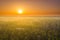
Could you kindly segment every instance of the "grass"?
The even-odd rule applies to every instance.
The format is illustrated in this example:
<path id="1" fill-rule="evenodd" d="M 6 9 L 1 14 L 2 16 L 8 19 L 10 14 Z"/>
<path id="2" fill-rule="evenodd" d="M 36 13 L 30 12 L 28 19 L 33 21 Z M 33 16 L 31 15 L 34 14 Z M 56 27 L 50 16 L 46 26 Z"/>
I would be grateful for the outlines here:
<path id="1" fill-rule="evenodd" d="M 0 40 L 60 40 L 60 18 L 58 17 L 0 17 Z"/>

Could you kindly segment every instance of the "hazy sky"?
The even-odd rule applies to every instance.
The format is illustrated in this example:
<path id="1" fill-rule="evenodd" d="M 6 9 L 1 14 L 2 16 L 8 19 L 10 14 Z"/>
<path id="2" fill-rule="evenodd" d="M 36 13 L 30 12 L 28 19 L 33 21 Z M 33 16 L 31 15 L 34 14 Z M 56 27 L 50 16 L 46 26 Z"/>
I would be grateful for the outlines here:
<path id="1" fill-rule="evenodd" d="M 21 15 L 60 15 L 60 10 L 59 12 L 60 7 L 59 3 L 60 5 L 60 1 L 58 0 L 0 0 L 0 16 L 3 15 L 14 15 L 18 14 L 18 10 L 21 9 L 23 10 L 23 14 Z"/>

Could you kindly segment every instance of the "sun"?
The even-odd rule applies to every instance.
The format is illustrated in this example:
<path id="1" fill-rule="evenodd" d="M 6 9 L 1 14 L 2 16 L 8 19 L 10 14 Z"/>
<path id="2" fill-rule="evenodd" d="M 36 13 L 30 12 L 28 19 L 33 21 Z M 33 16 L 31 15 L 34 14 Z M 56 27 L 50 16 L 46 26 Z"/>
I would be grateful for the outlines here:
<path id="1" fill-rule="evenodd" d="M 20 9 L 19 11 L 18 9 L 18 14 L 22 14 L 23 12 L 24 11 Z"/>

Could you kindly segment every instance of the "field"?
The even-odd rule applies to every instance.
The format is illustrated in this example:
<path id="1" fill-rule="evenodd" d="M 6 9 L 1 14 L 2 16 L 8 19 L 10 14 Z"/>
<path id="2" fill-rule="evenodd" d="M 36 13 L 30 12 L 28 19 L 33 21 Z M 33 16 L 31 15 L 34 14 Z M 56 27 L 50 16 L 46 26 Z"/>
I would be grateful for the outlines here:
<path id="1" fill-rule="evenodd" d="M 0 17 L 0 40 L 60 40 L 60 17 Z"/>

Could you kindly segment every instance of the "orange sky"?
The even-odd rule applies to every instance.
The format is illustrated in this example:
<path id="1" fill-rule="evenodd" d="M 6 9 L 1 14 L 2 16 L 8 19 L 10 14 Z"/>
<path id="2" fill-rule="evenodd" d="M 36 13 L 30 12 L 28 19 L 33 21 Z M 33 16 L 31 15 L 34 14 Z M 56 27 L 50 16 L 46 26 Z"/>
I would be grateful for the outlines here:
<path id="1" fill-rule="evenodd" d="M 9 1 L 6 1 L 2 0 L 4 1 L 2 1 L 0 0 L 0 16 L 11 15 L 15 16 L 13 15 L 20 15 L 20 14 L 18 14 L 18 10 L 21 9 L 23 10 L 23 14 L 21 14 L 22 15 L 60 15 L 60 11 L 59 10 L 60 8 L 58 4 L 59 4 L 57 0 L 55 1 L 50 0 L 48 1 L 16 1 L 18 0 L 14 1 L 15 0 L 11 1 L 7 0 Z"/>

